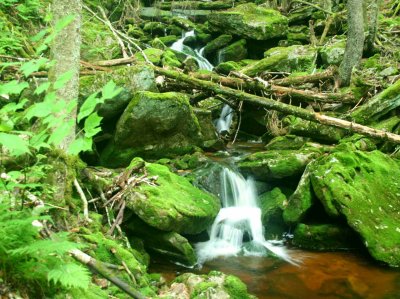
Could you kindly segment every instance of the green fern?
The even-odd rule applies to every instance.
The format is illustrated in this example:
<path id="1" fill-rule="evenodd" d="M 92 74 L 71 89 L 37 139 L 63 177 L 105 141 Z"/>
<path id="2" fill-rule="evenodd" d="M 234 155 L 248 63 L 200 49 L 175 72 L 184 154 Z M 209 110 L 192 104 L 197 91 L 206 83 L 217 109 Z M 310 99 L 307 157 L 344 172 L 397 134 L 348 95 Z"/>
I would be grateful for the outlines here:
<path id="1" fill-rule="evenodd" d="M 70 288 L 79 288 L 86 289 L 91 281 L 90 273 L 87 269 L 82 266 L 71 263 L 67 264 L 62 264 L 48 272 L 48 279 L 51 283 L 52 281 L 56 284 L 59 283 L 63 286 Z"/>

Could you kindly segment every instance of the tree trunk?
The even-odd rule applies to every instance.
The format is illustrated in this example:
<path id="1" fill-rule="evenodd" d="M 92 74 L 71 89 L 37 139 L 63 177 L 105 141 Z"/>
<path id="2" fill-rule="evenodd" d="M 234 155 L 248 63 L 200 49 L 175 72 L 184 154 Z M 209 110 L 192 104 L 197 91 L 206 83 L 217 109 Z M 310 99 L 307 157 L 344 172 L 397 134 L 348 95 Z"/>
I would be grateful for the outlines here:
<path id="1" fill-rule="evenodd" d="M 58 98 L 67 101 L 77 100 L 79 92 L 79 78 L 80 56 L 81 34 L 80 35 L 82 5 L 81 0 L 53 0 L 52 6 L 53 20 L 53 27 L 66 17 L 71 15 L 75 19 L 71 22 L 55 36 L 51 49 L 51 58 L 55 61 L 55 65 L 51 69 L 49 75 L 50 82 L 54 83 L 61 76 L 67 72 L 72 72 L 72 78 L 56 91 Z M 63 141 L 60 148 L 66 150 L 75 137 L 75 130 L 76 108 L 66 117 L 65 114 L 61 116 L 66 118 L 64 121 L 73 120 L 73 126 L 68 135 Z"/>
<path id="2" fill-rule="evenodd" d="M 365 38 L 365 42 L 364 49 L 365 54 L 369 56 L 375 52 L 375 48 L 374 44 L 378 27 L 379 2 L 381 0 L 365 0 L 364 3 L 364 21 L 367 34 Z"/>
<path id="3" fill-rule="evenodd" d="M 69 16 L 73 16 L 75 18 L 56 35 L 51 46 L 51 58 L 56 62 L 49 72 L 49 81 L 54 84 L 64 73 L 71 72 L 71 79 L 66 82 L 62 87 L 56 89 L 57 99 L 64 100 L 68 103 L 77 100 L 79 92 L 79 78 L 80 56 L 81 34 L 80 35 L 82 5 L 81 0 L 53 0 L 51 9 L 53 16 L 53 28 L 61 23 L 59 22 Z M 76 120 L 76 104 L 71 112 L 64 111 L 58 116 L 63 118 L 63 122 L 70 122 L 72 125 L 68 134 L 62 141 L 60 145 L 61 153 L 54 153 L 53 162 L 53 171 L 49 174 L 49 178 L 55 188 L 53 196 L 54 200 L 61 204 L 65 202 L 66 197 L 71 194 L 73 178 L 71 179 L 73 169 L 68 161 L 69 158 L 64 153 L 75 138 Z"/>
<path id="4" fill-rule="evenodd" d="M 363 5 L 363 1 L 357 0 L 347 0 L 348 18 L 348 30 L 346 47 L 343 62 L 340 64 L 339 71 L 340 86 L 348 86 L 350 83 L 352 71 L 354 67 L 358 64 L 362 56 L 364 43 L 364 28 Z"/>

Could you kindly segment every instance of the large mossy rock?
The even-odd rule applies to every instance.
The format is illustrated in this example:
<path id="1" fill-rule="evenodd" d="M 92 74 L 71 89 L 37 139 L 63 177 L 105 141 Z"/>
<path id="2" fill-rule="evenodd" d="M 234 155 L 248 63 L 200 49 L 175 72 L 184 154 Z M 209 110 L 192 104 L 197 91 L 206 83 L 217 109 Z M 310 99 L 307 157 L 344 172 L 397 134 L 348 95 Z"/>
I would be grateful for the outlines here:
<path id="1" fill-rule="evenodd" d="M 219 199 L 211 194 L 194 187 L 186 178 L 177 175 L 173 173 L 165 166 L 157 164 L 146 164 L 145 168 L 148 176 L 156 179 L 154 184 L 143 184 L 133 189 L 131 193 L 126 196 L 126 205 L 130 209 L 146 223 L 151 226 L 163 231 L 171 231 L 186 234 L 196 234 L 201 232 L 208 228 L 213 222 L 220 208 L 220 204 Z"/>
<path id="2" fill-rule="evenodd" d="M 299 150 L 274 150 L 255 153 L 241 159 L 238 164 L 239 168 L 244 174 L 253 176 L 255 179 L 260 180 L 269 181 L 288 177 L 299 176 L 302 174 L 308 163 L 320 155 L 320 150 L 316 148 L 308 148 L 306 147 Z"/>
<path id="3" fill-rule="evenodd" d="M 345 40 L 341 40 L 334 43 L 328 44 L 327 44 L 319 50 L 320 55 L 322 63 L 326 66 L 335 65 L 340 65 L 343 59 L 346 45 L 346 41 Z"/>
<path id="4" fill-rule="evenodd" d="M 160 158 L 186 154 L 192 152 L 196 147 L 201 145 L 202 139 L 200 126 L 196 117 L 189 103 L 188 97 L 184 94 L 171 92 L 165 93 L 156 93 L 145 91 L 136 93 L 118 121 L 115 134 L 113 139 L 108 145 L 101 155 L 101 164 L 110 167 L 118 167 L 128 165 L 131 159 L 136 156 L 148 158 Z"/>
<path id="5" fill-rule="evenodd" d="M 79 88 L 80 98 L 83 99 L 87 98 L 90 94 L 101 91 L 102 88 L 111 80 L 115 82 L 118 87 L 123 87 L 123 91 L 115 97 L 107 100 L 98 106 L 98 114 L 106 119 L 110 119 L 120 115 L 125 109 L 135 92 L 142 91 L 157 91 L 155 80 L 154 72 L 150 66 L 138 64 L 137 65 L 119 68 L 111 72 L 100 72 L 95 75 L 81 77 L 79 83 L 80 84 Z"/>
<path id="6" fill-rule="evenodd" d="M 272 48 L 265 52 L 264 58 L 254 63 L 249 65 L 241 70 L 245 74 L 249 76 L 254 76 L 263 72 L 268 71 L 291 72 L 311 71 L 314 66 L 317 53 L 316 49 L 310 46 L 295 45 L 288 47 L 278 47 Z"/>
<path id="7" fill-rule="evenodd" d="M 240 61 L 247 58 L 248 52 L 246 46 L 246 39 L 242 39 L 226 47 L 219 50 L 217 55 L 218 63 L 229 61 Z"/>
<path id="8" fill-rule="evenodd" d="M 399 180 L 400 174 L 400 164 L 386 155 L 378 151 L 367 152 L 355 151 L 342 151 L 320 158 L 311 173 L 310 177 L 314 192 L 322 203 L 328 215 L 335 217 L 344 216 L 351 227 L 359 233 L 370 254 L 376 259 L 394 266 L 400 266 L 400 184 Z"/>
<path id="9" fill-rule="evenodd" d="M 125 225 L 129 232 L 129 239 L 133 236 L 141 239 L 144 243 L 144 245 L 148 250 L 167 258 L 174 262 L 178 262 L 188 266 L 195 266 L 197 259 L 194 249 L 186 238 L 175 232 L 168 232 L 162 231 L 148 225 L 137 217 L 132 217 L 127 220 Z"/>
<path id="10" fill-rule="evenodd" d="M 247 39 L 262 40 L 268 40 L 273 38 L 282 37 L 286 35 L 288 28 L 288 22 L 287 18 L 281 15 L 278 11 L 257 6 L 253 3 L 246 3 L 225 11 L 217 12 L 209 15 L 208 18 L 209 26 L 210 30 L 218 32 L 224 31 L 226 33 L 239 36 Z"/>
<path id="11" fill-rule="evenodd" d="M 209 58 L 214 54 L 220 49 L 226 46 L 230 43 L 232 39 L 232 35 L 226 34 L 222 34 L 213 40 L 207 43 L 207 44 L 204 48 L 203 53 L 205 56 Z"/>

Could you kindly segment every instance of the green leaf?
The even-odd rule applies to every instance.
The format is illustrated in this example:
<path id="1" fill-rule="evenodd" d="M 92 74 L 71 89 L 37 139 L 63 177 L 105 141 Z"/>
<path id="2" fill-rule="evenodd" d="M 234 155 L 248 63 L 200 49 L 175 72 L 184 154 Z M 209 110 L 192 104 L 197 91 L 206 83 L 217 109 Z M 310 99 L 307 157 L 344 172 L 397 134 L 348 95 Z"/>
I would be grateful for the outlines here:
<path id="1" fill-rule="evenodd" d="M 28 147 L 28 141 L 23 139 L 19 136 L 11 134 L 5 133 L 0 133 L 0 144 L 9 150 L 11 156 L 18 156 L 27 153 L 31 152 L 30 151 Z"/>
<path id="2" fill-rule="evenodd" d="M 49 82 L 45 82 L 41 84 L 35 89 L 34 94 L 40 94 L 48 90 L 51 85 L 51 83 Z"/>
<path id="3" fill-rule="evenodd" d="M 86 151 L 91 151 L 92 149 L 92 140 L 91 138 L 83 137 L 79 137 L 72 142 L 68 149 L 68 153 L 72 155 L 77 155 L 81 152 Z"/>
<path id="4" fill-rule="evenodd" d="M 29 87 L 29 84 L 26 82 L 19 82 L 16 80 L 14 80 L 1 85 L 0 86 L 0 96 L 1 94 L 14 95 L 19 95 L 25 88 Z"/>
<path id="5" fill-rule="evenodd" d="M 123 89 L 121 88 L 117 88 L 115 83 L 111 80 L 102 88 L 102 99 L 104 99 L 104 100 L 113 98 L 119 94 Z"/>
<path id="6" fill-rule="evenodd" d="M 55 284 L 59 283 L 63 286 L 69 288 L 80 288 L 87 289 L 89 284 L 91 280 L 91 276 L 89 271 L 85 267 L 72 263 L 60 263 L 57 268 L 50 270 L 47 277 L 49 282 L 53 281 Z"/>
<path id="7" fill-rule="evenodd" d="M 59 145 L 71 132 L 75 122 L 76 121 L 72 119 L 68 121 L 63 121 L 60 126 L 57 127 L 52 133 L 49 138 L 48 143 L 56 145 Z"/>
<path id="8" fill-rule="evenodd" d="M 98 92 L 91 94 L 85 101 L 82 105 L 80 109 L 77 117 L 77 121 L 78 123 L 84 118 L 91 114 L 94 110 L 98 103 L 100 103 L 101 100 L 97 98 Z"/>
<path id="9" fill-rule="evenodd" d="M 40 58 L 38 59 L 29 61 L 23 64 L 22 65 L 20 69 L 24 75 L 26 77 L 27 77 L 34 72 L 38 71 L 38 70 L 48 62 L 48 59 L 46 58 Z"/>
<path id="10" fill-rule="evenodd" d="M 26 110 L 26 114 L 25 117 L 29 120 L 30 120 L 34 117 L 37 117 L 42 118 L 47 116 L 51 114 L 52 113 L 52 109 L 53 107 L 46 101 L 38 103 L 37 103 L 33 105 Z"/>
<path id="11" fill-rule="evenodd" d="M 71 70 L 62 74 L 57 80 L 54 84 L 54 88 L 57 90 L 65 86 L 65 85 L 73 76 L 73 71 Z"/>
<path id="12" fill-rule="evenodd" d="M 85 133 L 85 137 L 89 137 L 89 138 L 94 136 L 99 132 L 101 131 L 100 125 L 101 121 L 104 118 L 100 117 L 97 113 L 93 113 L 85 120 L 84 129 Z"/>

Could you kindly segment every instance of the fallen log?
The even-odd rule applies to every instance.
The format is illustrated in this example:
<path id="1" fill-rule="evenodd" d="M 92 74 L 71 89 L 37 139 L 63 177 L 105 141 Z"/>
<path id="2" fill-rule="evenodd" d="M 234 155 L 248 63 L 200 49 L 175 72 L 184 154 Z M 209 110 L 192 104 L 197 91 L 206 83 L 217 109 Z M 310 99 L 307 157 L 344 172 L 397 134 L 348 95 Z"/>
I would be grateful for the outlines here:
<path id="1" fill-rule="evenodd" d="M 358 133 L 365 136 L 385 141 L 389 141 L 393 143 L 400 144 L 400 135 L 375 129 L 355 123 L 341 119 L 330 117 L 301 108 L 289 105 L 272 99 L 250 94 L 242 91 L 222 86 L 213 82 L 201 80 L 176 71 L 165 69 L 159 67 L 153 66 L 154 71 L 158 74 L 189 84 L 195 88 L 212 91 L 212 92 L 230 97 L 237 100 L 265 107 L 265 108 L 277 111 L 287 115 L 292 115 L 311 121 L 330 126 L 346 129 L 351 132 Z"/>

